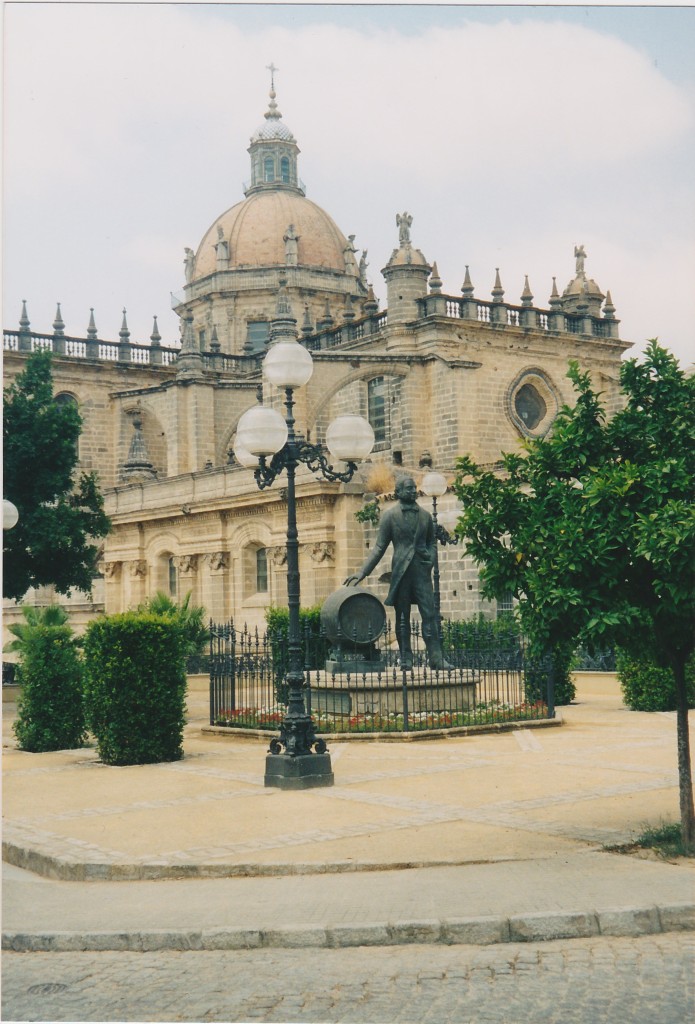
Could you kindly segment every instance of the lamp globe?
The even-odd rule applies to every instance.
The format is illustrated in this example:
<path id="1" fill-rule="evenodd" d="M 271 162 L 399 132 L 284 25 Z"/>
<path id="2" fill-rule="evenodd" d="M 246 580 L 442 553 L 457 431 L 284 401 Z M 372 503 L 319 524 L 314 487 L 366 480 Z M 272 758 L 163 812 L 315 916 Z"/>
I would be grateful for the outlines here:
<path id="1" fill-rule="evenodd" d="M 441 497 L 446 493 L 448 484 L 445 477 L 441 473 L 433 472 L 428 472 L 423 478 L 420 483 L 420 488 L 424 494 L 430 497 Z"/>
<path id="2" fill-rule="evenodd" d="M 338 417 L 330 423 L 326 431 L 326 444 L 331 454 L 337 459 L 345 461 L 358 461 L 367 457 L 372 451 L 375 441 L 374 431 L 369 423 L 365 418 L 355 415 L 345 415 Z"/>
<path id="3" fill-rule="evenodd" d="M 237 427 L 236 444 L 254 456 L 271 456 L 281 450 L 287 441 L 288 433 L 287 423 L 279 412 L 259 405 L 247 410 L 240 419 Z"/>
<path id="4" fill-rule="evenodd" d="M 263 361 L 263 374 L 269 382 L 280 388 L 296 388 L 305 385 L 311 377 L 313 372 L 313 361 L 310 352 L 296 341 L 281 341 L 271 345 Z"/>

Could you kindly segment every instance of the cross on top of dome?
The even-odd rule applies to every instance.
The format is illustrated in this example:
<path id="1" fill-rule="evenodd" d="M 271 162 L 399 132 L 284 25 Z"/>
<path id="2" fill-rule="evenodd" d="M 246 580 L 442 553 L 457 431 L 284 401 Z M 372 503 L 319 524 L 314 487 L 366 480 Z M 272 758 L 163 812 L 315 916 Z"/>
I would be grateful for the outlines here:
<path id="1" fill-rule="evenodd" d="M 278 139 L 294 143 L 294 137 L 291 131 L 282 121 L 282 115 L 276 102 L 276 94 L 274 82 L 274 75 L 279 69 L 272 63 L 266 67 L 271 73 L 271 85 L 268 110 L 264 114 L 265 122 L 256 129 L 251 138 L 252 143 L 257 141 Z"/>
<path id="2" fill-rule="evenodd" d="M 278 70 L 272 62 L 267 68 L 271 73 L 270 99 L 268 109 L 264 116 L 264 123 L 259 126 L 251 137 L 249 149 L 252 175 L 250 188 L 246 189 L 246 195 L 259 189 L 285 189 L 304 195 L 303 188 L 297 176 L 297 155 L 299 151 L 294 136 L 283 120 L 277 105 L 274 77 Z"/>

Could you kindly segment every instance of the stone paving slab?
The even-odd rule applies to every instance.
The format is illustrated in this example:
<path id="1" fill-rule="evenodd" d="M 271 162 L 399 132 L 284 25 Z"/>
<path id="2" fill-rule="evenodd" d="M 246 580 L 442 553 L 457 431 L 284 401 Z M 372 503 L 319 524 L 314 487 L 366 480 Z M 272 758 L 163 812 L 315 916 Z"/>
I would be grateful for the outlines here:
<path id="1" fill-rule="evenodd" d="M 82 883 L 53 881 L 5 864 L 3 875 L 4 912 L 3 939 L 6 949 L 60 951 L 71 949 L 188 949 L 402 944 L 407 942 L 484 944 L 493 942 L 532 941 L 600 935 L 636 935 L 678 930 L 695 930 L 695 873 L 689 865 L 652 861 L 590 850 L 543 859 L 363 873 L 143 881 L 130 883 L 93 881 Z"/>
<path id="2" fill-rule="evenodd" d="M 507 734 L 474 736 L 401 746 L 379 742 L 331 744 L 336 786 L 296 793 L 263 788 L 265 744 L 202 735 L 203 718 L 189 717 L 182 762 L 117 769 L 100 763 L 94 749 L 37 755 L 15 750 L 9 729 L 11 718 L 4 720 L 3 855 L 7 865 L 4 888 L 4 925 L 7 948 L 58 949 L 86 941 L 88 948 L 188 948 L 249 942 L 256 945 L 420 942 L 503 941 L 572 935 L 639 934 L 695 927 L 694 863 L 666 864 L 600 852 L 605 845 L 628 842 L 647 825 L 678 818 L 675 716 L 627 713 L 615 691 L 580 687 L 578 703 L 564 709 L 562 727 L 537 732 L 521 727 Z"/>

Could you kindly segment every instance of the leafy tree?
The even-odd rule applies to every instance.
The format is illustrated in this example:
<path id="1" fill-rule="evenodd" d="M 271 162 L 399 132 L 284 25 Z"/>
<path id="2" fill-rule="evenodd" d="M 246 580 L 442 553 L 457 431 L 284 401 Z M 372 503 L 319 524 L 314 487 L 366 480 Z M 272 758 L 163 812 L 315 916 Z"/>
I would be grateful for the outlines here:
<path id="1" fill-rule="evenodd" d="M 695 472 L 695 377 L 685 375 L 673 356 L 654 340 L 649 343 L 643 362 L 627 361 L 620 368 L 624 406 L 609 422 L 587 375 L 571 363 L 569 374 L 577 395 L 575 407 L 561 409 L 550 437 L 523 442 L 523 454 L 504 454 L 498 472 L 484 471 L 468 458 L 461 459 L 455 490 L 465 506 L 457 530 L 467 538 L 467 550 L 480 563 L 485 596 L 493 597 L 511 589 L 519 598 L 522 621 L 534 644 L 548 649 L 576 642 L 582 635 L 596 645 L 614 642 L 638 658 L 649 654 L 672 671 L 676 683 L 678 756 L 681 821 L 685 848 L 695 850 L 695 835 L 685 665 L 695 646 L 695 517 L 693 499 Z"/>
<path id="2" fill-rule="evenodd" d="M 82 417 L 73 403 L 59 405 L 54 401 L 50 351 L 36 351 L 29 356 L 24 370 L 4 392 L 5 405 L 3 425 L 4 496 L 14 503 L 19 513 L 18 525 L 3 534 L 4 571 L 3 596 L 19 600 L 31 586 L 53 584 L 59 593 L 68 595 L 73 588 L 90 593 L 99 549 L 90 540 L 106 536 L 110 525 L 94 473 L 83 473 L 74 481 Z"/>

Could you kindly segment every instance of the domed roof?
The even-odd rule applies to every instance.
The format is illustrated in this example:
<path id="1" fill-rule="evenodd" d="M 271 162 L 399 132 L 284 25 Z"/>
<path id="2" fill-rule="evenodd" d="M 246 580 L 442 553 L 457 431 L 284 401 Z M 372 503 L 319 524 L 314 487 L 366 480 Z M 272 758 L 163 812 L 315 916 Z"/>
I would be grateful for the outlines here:
<path id="1" fill-rule="evenodd" d="M 276 95 L 273 82 L 271 86 L 269 108 L 265 115 L 265 122 L 260 125 L 251 136 L 251 144 L 258 141 L 279 139 L 291 142 L 296 141 L 291 131 L 282 121 L 282 115 L 279 110 L 276 101 Z"/>
<path id="2" fill-rule="evenodd" d="M 297 237 L 297 265 L 317 267 L 345 273 L 346 267 L 345 250 L 349 250 L 349 266 L 354 267 L 354 260 L 346 238 L 328 214 L 312 201 L 295 192 L 278 189 L 253 193 L 217 218 L 203 237 L 196 255 L 193 281 L 215 272 L 217 264 L 215 247 L 222 237 L 229 245 L 229 269 L 287 265 L 285 237 L 291 225 Z"/>
<path id="3" fill-rule="evenodd" d="M 563 293 L 563 297 L 577 296 L 582 295 L 589 295 L 604 298 L 600 288 L 594 280 L 586 277 L 586 275 L 581 274 L 573 279 L 567 286 Z"/>
<path id="4" fill-rule="evenodd" d="M 251 143 L 263 140 L 267 140 L 280 139 L 284 141 L 294 142 L 296 141 L 291 131 L 283 121 L 278 118 L 270 118 L 260 125 L 254 132 L 251 137 Z"/>
<path id="5" fill-rule="evenodd" d="M 413 265 L 418 266 L 429 267 L 427 260 L 420 250 L 408 245 L 398 249 L 394 249 L 388 263 L 388 267 L 403 266 L 409 266 Z"/>

